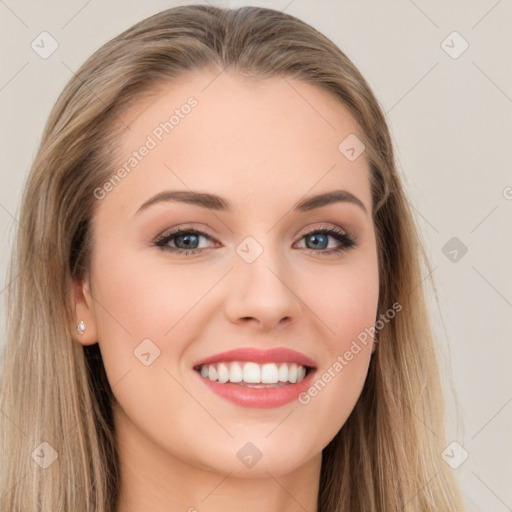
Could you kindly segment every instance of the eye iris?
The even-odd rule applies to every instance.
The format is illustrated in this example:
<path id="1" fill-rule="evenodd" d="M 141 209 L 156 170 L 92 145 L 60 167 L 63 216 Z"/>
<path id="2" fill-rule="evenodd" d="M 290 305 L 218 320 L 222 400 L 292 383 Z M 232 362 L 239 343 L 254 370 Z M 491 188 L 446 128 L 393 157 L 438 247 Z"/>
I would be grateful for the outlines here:
<path id="1" fill-rule="evenodd" d="M 306 238 L 306 245 L 310 248 L 319 248 L 319 247 L 319 244 L 323 246 L 320 248 L 324 249 L 328 246 L 327 242 L 328 238 L 327 235 L 323 234 L 314 234 L 307 237 Z M 307 241 L 311 239 L 312 245 L 313 243 L 312 247 L 310 247 Z M 325 244 L 325 247 L 322 245 Z"/>
<path id="2" fill-rule="evenodd" d="M 182 248 L 188 249 L 193 248 L 197 248 L 196 246 L 198 242 L 198 235 L 194 234 L 188 234 L 184 235 L 180 235 L 175 238 L 175 243 L 178 248 Z M 180 247 L 180 242 L 183 242 L 184 246 Z"/>

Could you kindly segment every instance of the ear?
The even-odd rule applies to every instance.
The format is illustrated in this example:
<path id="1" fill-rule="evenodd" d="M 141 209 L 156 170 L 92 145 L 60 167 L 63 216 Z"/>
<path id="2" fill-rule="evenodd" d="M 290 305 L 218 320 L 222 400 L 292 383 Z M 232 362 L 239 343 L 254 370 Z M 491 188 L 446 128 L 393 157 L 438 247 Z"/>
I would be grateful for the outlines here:
<path id="1" fill-rule="evenodd" d="M 72 328 L 73 336 L 81 345 L 92 345 L 98 341 L 96 322 L 93 299 L 90 293 L 90 286 L 88 278 L 83 277 L 74 281 L 74 303 L 76 314 L 76 321 Z M 85 328 L 81 335 L 76 327 L 83 321 Z"/>

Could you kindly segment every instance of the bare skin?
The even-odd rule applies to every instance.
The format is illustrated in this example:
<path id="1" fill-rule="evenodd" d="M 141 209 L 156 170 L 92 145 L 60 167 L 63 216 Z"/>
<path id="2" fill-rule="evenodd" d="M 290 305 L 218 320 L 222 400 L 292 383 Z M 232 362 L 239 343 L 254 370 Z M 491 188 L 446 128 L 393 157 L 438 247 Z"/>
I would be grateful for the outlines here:
<path id="1" fill-rule="evenodd" d="M 368 164 L 363 155 L 351 162 L 337 149 L 342 139 L 360 132 L 344 106 L 322 90 L 298 81 L 278 79 L 254 82 L 224 72 L 213 81 L 214 74 L 201 71 L 122 114 L 130 128 L 119 142 L 120 167 L 151 136 L 157 143 L 134 169 L 101 199 L 93 220 L 95 243 L 90 276 L 75 285 L 77 320 L 85 321 L 86 331 L 76 338 L 84 345 L 98 342 L 115 399 L 114 414 L 121 466 L 121 491 L 118 512 L 169 511 L 316 511 L 322 451 L 349 417 L 363 388 L 373 347 L 371 340 L 333 377 L 332 364 L 349 349 L 358 334 L 375 323 L 379 289 L 377 251 L 373 220 Z M 295 400 L 279 407 L 251 408 L 236 405 L 209 391 L 193 367 L 198 359 L 238 347 L 289 347 L 315 360 L 317 377 L 331 369 L 331 381 L 305 405 Z M 196 191 L 219 195 L 233 204 L 230 212 L 174 201 L 158 202 L 136 213 L 143 203 L 163 190 Z M 185 256 L 154 246 L 155 240 L 179 226 L 206 233 L 187 241 L 198 242 Z M 294 204 L 308 196 L 342 189 L 357 197 L 364 206 L 342 200 L 306 211 L 293 211 Z M 159 142 L 153 130 L 193 95 L 198 104 Z M 262 456 L 251 468 L 242 462 L 236 453 L 250 441 Z M 323 227 L 340 229 L 356 241 L 355 245 L 335 253 L 345 242 L 316 231 Z M 147 366 L 134 353 L 145 338 L 151 340 L 144 353 L 160 354 Z M 256 241 L 244 247 L 250 252 L 263 250 L 250 264 L 237 249 L 248 236 Z M 168 249 L 184 247 L 176 237 L 167 243 Z"/>

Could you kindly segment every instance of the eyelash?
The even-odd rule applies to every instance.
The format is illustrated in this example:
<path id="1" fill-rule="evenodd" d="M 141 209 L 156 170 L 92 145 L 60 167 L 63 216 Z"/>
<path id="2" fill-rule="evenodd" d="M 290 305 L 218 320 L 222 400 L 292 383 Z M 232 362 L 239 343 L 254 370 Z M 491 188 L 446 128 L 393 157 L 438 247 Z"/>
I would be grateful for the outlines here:
<path id="1" fill-rule="evenodd" d="M 153 245 L 165 251 L 180 255 L 187 256 L 191 254 L 199 254 L 211 248 L 182 249 L 180 248 L 174 248 L 167 245 L 171 240 L 178 236 L 186 234 L 192 234 L 205 237 L 212 240 L 208 234 L 201 231 L 190 228 L 180 228 L 159 237 L 154 241 Z M 318 234 L 329 235 L 342 244 L 339 247 L 332 249 L 318 251 L 313 249 L 305 248 L 317 254 L 337 254 L 351 249 L 356 246 L 356 241 L 344 231 L 338 228 L 330 227 L 327 226 L 314 229 L 302 235 L 301 239 L 314 234 Z"/>

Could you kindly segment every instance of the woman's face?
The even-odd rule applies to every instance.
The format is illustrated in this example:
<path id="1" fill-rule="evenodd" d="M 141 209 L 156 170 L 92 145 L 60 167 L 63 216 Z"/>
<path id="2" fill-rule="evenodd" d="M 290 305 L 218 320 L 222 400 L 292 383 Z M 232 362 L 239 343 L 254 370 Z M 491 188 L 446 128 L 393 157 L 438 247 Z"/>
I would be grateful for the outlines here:
<path id="1" fill-rule="evenodd" d="M 83 344 L 99 342 L 106 372 L 115 397 L 114 414 L 118 439 L 142 460 L 151 453 L 153 467 L 164 468 L 173 463 L 242 476 L 278 475 L 289 472 L 319 458 L 322 450 L 346 422 L 363 388 L 372 350 L 372 341 L 360 335 L 375 324 L 379 289 L 378 268 L 368 164 L 357 137 L 359 130 L 343 105 L 321 90 L 289 78 L 253 82 L 225 72 L 218 75 L 197 72 L 120 116 L 129 127 L 115 152 L 117 177 L 94 193 L 98 202 L 93 222 L 94 244 L 91 273 L 83 288 L 86 303 L 78 303 L 78 318 L 85 320 L 86 332 L 79 338 Z"/>

